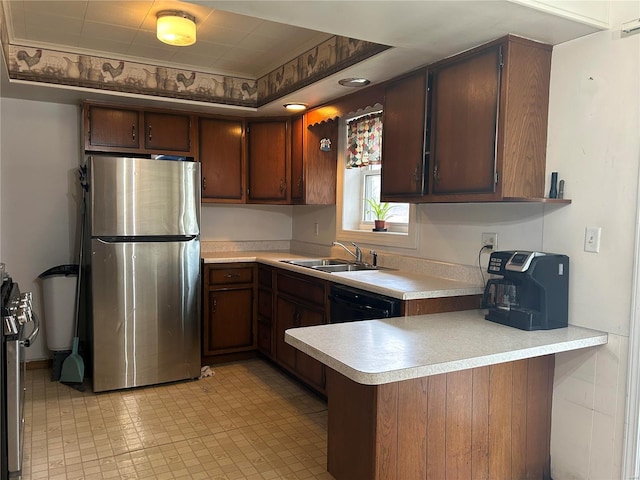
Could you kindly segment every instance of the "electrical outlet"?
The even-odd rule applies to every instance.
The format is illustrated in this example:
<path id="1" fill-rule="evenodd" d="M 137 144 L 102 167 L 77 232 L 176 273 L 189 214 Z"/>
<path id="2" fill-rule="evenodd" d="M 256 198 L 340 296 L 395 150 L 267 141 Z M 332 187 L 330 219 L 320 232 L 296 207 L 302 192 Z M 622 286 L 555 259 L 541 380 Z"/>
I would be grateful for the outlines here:
<path id="1" fill-rule="evenodd" d="M 488 246 L 487 247 L 491 246 L 491 249 L 495 251 L 498 247 L 498 234 L 496 233 L 482 233 L 482 247 Z"/>

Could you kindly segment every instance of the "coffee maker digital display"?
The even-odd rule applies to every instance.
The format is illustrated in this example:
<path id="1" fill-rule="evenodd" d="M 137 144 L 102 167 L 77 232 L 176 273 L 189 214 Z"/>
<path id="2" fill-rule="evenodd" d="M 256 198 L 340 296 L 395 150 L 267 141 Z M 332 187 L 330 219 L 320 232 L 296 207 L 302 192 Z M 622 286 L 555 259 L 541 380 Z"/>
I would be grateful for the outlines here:
<path id="1" fill-rule="evenodd" d="M 521 251 L 501 251 L 492 252 L 487 269 L 488 273 L 501 277 L 489 279 L 485 288 L 482 307 L 488 309 L 485 319 L 524 330 L 542 330 L 566 327 L 568 322 L 568 298 L 569 258 L 565 255 L 539 252 Z"/>

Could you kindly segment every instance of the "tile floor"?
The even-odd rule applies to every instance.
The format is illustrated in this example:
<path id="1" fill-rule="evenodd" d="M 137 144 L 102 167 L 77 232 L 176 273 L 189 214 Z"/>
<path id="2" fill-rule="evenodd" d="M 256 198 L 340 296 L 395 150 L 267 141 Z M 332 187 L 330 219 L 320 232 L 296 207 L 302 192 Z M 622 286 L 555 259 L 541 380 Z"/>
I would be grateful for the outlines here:
<path id="1" fill-rule="evenodd" d="M 25 454 L 23 464 L 23 480 L 176 479 L 206 479 L 219 480 L 334 479 L 326 470 L 327 403 L 310 393 L 268 363 L 257 359 L 242 362 L 213 366 L 214 375 L 196 381 L 98 394 L 82 392 L 50 380 L 50 370 L 31 370 L 27 372 L 27 400 L 25 408 Z"/>

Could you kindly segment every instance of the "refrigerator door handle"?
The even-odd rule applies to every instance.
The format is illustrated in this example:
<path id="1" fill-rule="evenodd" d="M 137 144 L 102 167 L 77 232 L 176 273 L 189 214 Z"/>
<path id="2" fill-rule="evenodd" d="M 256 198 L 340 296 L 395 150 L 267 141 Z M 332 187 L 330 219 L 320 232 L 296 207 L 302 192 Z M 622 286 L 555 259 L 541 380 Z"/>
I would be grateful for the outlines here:
<path id="1" fill-rule="evenodd" d="M 179 235 L 181 236 L 105 236 L 93 237 L 102 243 L 108 244 L 113 243 L 128 243 L 151 242 L 187 242 L 198 239 L 198 235 L 191 235 L 185 236 Z"/>

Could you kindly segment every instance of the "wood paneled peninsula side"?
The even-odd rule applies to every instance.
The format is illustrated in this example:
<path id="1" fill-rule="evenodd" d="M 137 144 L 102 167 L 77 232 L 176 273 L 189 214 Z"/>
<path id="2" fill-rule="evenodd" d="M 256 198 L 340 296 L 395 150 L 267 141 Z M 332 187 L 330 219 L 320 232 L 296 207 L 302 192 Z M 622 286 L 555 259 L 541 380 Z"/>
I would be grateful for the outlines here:
<path id="1" fill-rule="evenodd" d="M 550 435 L 555 353 L 607 344 L 607 333 L 574 326 L 554 330 L 527 332 L 484 320 L 484 310 L 461 311 L 290 329 L 285 332 L 286 342 L 326 365 L 326 386 L 328 401 L 328 471 L 338 480 L 407 480 L 480 478 L 501 479 L 550 479 Z"/>

